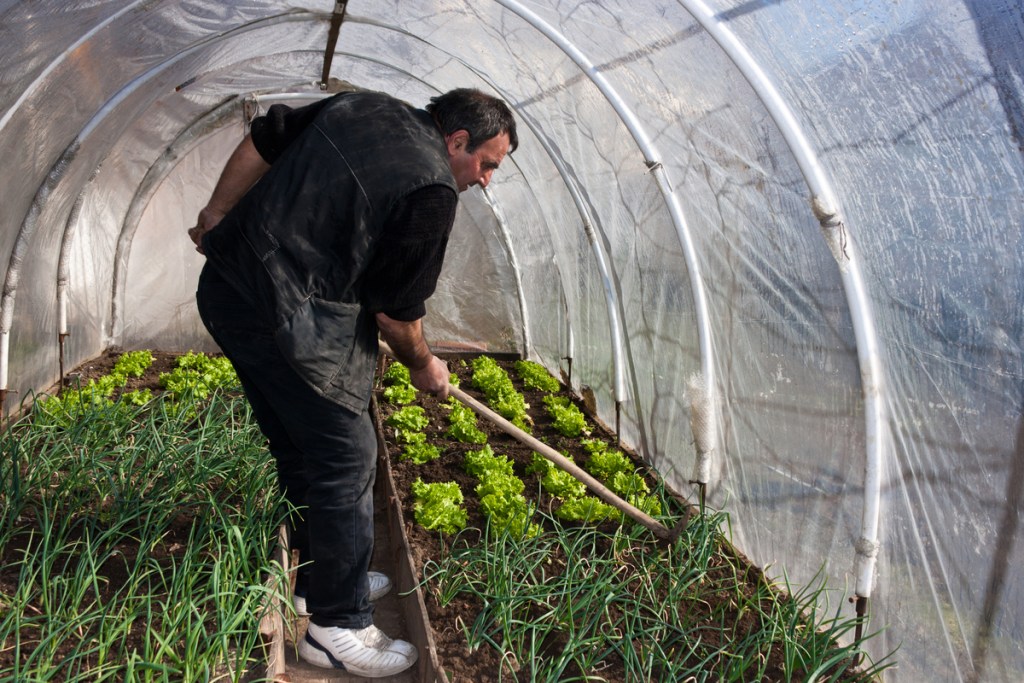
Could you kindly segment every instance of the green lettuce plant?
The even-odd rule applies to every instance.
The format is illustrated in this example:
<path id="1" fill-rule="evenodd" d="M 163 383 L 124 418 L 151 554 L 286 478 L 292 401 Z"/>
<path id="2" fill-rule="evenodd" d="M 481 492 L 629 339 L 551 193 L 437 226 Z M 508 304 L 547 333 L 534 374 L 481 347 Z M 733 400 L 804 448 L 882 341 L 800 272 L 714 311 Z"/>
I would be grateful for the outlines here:
<path id="1" fill-rule="evenodd" d="M 206 399 L 214 390 L 231 390 L 239 388 L 239 380 L 232 365 L 226 357 L 210 357 L 203 353 L 188 352 L 179 358 L 175 367 L 171 372 L 159 374 L 159 383 L 168 392 L 177 397 L 186 395 L 199 399 Z"/>
<path id="2" fill-rule="evenodd" d="M 530 432 L 530 419 L 527 413 L 528 406 L 522 394 L 517 391 L 507 373 L 493 358 L 486 356 L 479 356 L 472 361 L 473 374 L 472 379 L 473 386 L 482 391 L 489 406 L 502 416 L 524 431 Z"/>
<path id="3" fill-rule="evenodd" d="M 427 443 L 427 435 L 422 431 L 429 425 L 429 419 L 421 406 L 406 406 L 393 413 L 385 420 L 385 424 L 394 428 L 397 443 L 404 445 L 401 456 L 401 460 L 409 460 L 417 464 L 424 464 L 439 457 L 440 452 L 436 445 Z"/>
<path id="4" fill-rule="evenodd" d="M 478 478 L 480 482 L 475 489 L 480 499 L 481 508 L 492 526 L 499 530 L 507 530 L 514 534 L 538 535 L 542 530 L 540 526 L 531 522 L 532 511 L 523 493 L 526 485 L 514 474 L 513 465 L 507 456 L 494 454 L 490 446 L 486 444 L 481 450 L 468 452 L 463 463 L 467 471 Z"/>
<path id="5" fill-rule="evenodd" d="M 589 452 L 589 459 L 584 468 L 601 481 L 609 482 L 617 472 L 632 472 L 634 468 L 632 463 L 621 451 L 609 449 L 608 443 L 600 439 L 585 439 L 580 442 L 585 451 Z"/>
<path id="6" fill-rule="evenodd" d="M 142 377 L 146 370 L 152 365 L 154 358 L 152 354 L 149 350 L 138 350 L 124 353 L 120 355 L 113 368 L 111 374 L 119 376 L 123 376 Z"/>
<path id="7" fill-rule="evenodd" d="M 584 468 L 605 484 L 615 493 L 640 510 L 652 516 L 661 515 L 662 507 L 657 497 L 650 494 L 650 490 L 643 476 L 637 472 L 631 460 L 619 450 L 611 449 L 606 441 L 599 439 L 584 439 L 580 443 L 590 456 Z"/>
<path id="8" fill-rule="evenodd" d="M 409 368 L 397 361 L 390 363 L 382 376 L 382 381 L 384 385 L 383 394 L 385 401 L 393 405 L 405 405 L 415 401 L 417 393 L 416 389 L 412 386 Z"/>
<path id="9" fill-rule="evenodd" d="M 539 476 L 542 488 L 550 495 L 563 499 L 577 498 L 586 495 L 586 486 L 571 474 L 563 470 L 547 459 L 535 453 L 532 456 L 532 461 L 528 471 L 535 473 Z M 563 454 L 571 460 L 569 454 Z"/>
<path id="10" fill-rule="evenodd" d="M 455 481 L 445 482 L 427 483 L 418 477 L 412 484 L 411 488 L 414 499 L 414 517 L 417 523 L 427 529 L 450 535 L 454 535 L 465 527 L 467 520 L 467 513 L 463 506 L 463 494 Z"/>
<path id="11" fill-rule="evenodd" d="M 590 434 L 590 429 L 582 412 L 568 397 L 549 395 L 542 398 L 554 421 L 553 428 L 560 433 L 568 437 L 577 437 Z"/>
<path id="12" fill-rule="evenodd" d="M 473 411 L 454 398 L 449 398 L 446 404 L 450 409 L 449 418 L 450 426 L 444 435 L 450 438 L 463 443 L 484 444 L 487 440 L 487 435 L 477 427 L 477 417 Z"/>
<path id="13" fill-rule="evenodd" d="M 396 437 L 399 443 L 405 443 L 409 442 L 409 435 L 412 433 L 422 432 L 429 424 L 429 420 L 426 416 L 424 408 L 417 406 L 406 406 L 396 411 L 385 420 L 385 424 L 396 429 Z"/>
<path id="14" fill-rule="evenodd" d="M 112 399 L 116 391 L 125 387 L 129 377 L 141 377 L 154 361 L 150 350 L 128 352 L 120 355 L 109 373 L 98 378 L 90 380 L 85 386 L 63 388 L 59 396 L 48 397 L 36 404 L 38 420 L 54 426 L 63 427 L 69 426 L 85 414 L 97 410 L 111 410 L 115 412 L 119 410 L 118 404 L 125 406 L 143 406 L 152 400 L 152 394 L 149 389 L 128 391 L 122 391 L 117 402 Z"/>
<path id="15" fill-rule="evenodd" d="M 550 374 L 545 367 L 533 361 L 525 360 L 517 360 L 514 365 L 518 375 L 527 389 L 537 390 L 551 393 L 559 391 L 561 387 L 559 381 Z"/>
<path id="16" fill-rule="evenodd" d="M 565 499 L 554 512 L 558 518 L 568 521 L 574 521 L 592 524 L 611 519 L 615 519 L 619 514 L 615 508 L 590 495 L 581 496 Z"/>
<path id="17" fill-rule="evenodd" d="M 495 475 L 514 475 L 513 462 L 506 456 L 497 456 L 490 445 L 484 445 L 481 449 L 467 452 L 464 456 L 464 469 L 470 474 L 480 479 Z"/>
<path id="18" fill-rule="evenodd" d="M 401 460 L 409 460 L 418 465 L 423 465 L 433 460 L 440 458 L 441 453 L 433 443 L 427 443 L 427 435 L 422 432 L 408 432 L 406 436 L 407 440 L 401 451 Z"/>

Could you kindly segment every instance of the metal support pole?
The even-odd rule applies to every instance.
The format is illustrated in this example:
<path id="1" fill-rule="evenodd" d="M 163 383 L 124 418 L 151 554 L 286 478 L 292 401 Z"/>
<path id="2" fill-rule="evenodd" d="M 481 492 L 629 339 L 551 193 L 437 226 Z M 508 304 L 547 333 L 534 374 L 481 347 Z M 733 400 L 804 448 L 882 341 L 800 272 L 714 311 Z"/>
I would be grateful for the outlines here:
<path id="1" fill-rule="evenodd" d="M 334 9 L 332 13 L 330 26 L 324 55 L 323 66 L 321 77 L 319 84 L 320 90 L 327 90 L 331 66 L 341 25 L 343 22 L 347 7 L 347 0 L 336 0 Z"/>

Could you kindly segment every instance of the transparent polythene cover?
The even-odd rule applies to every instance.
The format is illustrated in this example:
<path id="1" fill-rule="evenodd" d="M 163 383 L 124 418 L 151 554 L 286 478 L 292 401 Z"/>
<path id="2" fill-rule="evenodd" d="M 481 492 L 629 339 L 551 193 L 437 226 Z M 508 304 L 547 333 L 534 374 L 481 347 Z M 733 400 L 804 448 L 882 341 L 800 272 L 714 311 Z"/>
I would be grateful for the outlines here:
<path id="1" fill-rule="evenodd" d="M 3 369 L 11 392 L 4 410 L 55 381 L 58 373 L 109 347 L 215 350 L 194 309 L 194 288 L 203 260 L 185 236 L 249 120 L 275 102 L 302 105 L 347 85 L 385 91 L 419 105 L 452 87 L 471 86 L 502 96 L 516 111 L 521 142 L 486 189 L 464 193 L 442 276 L 424 325 L 436 346 L 519 352 L 562 374 L 677 491 L 695 501 L 696 443 L 708 443 L 708 502 L 730 513 L 732 540 L 742 552 L 795 589 L 826 578 L 831 609 L 852 615 L 848 597 L 869 592 L 869 649 L 877 658 L 899 646 L 888 680 L 1019 681 L 1024 675 L 1024 553 L 1020 528 L 1024 483 L 1024 439 L 1021 434 L 1024 160 L 1024 16 L 1017 0 L 855 0 L 824 2 L 642 0 L 560 1 L 351 0 L 337 38 L 327 91 L 319 87 L 334 2 L 171 2 L 0 2 L 0 255 L 7 266 L 0 329 L 8 337 Z M 693 434 L 694 376 L 711 385 L 710 433 Z M 835 217 L 824 231 L 810 204 L 824 186 Z"/>

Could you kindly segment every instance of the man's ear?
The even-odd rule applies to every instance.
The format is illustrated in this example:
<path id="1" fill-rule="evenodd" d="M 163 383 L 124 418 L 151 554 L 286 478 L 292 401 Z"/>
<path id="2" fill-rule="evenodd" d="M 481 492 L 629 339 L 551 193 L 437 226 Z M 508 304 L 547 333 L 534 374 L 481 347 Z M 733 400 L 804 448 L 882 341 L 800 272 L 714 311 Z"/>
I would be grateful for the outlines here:
<path id="1" fill-rule="evenodd" d="M 460 129 L 450 134 L 446 135 L 445 139 L 449 156 L 453 156 L 457 153 L 466 151 L 469 144 L 469 132 L 463 129 Z"/>

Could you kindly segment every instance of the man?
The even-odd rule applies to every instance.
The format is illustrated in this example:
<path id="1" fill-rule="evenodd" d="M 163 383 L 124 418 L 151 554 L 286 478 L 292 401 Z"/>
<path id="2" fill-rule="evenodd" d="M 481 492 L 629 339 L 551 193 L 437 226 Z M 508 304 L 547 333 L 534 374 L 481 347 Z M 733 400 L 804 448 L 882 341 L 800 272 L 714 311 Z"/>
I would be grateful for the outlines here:
<path id="1" fill-rule="evenodd" d="M 234 151 L 189 236 L 207 259 L 197 290 L 197 305 L 208 331 L 234 365 L 274 458 L 281 490 L 302 513 L 292 521 L 292 539 L 301 556 L 295 594 L 296 609 L 312 615 L 298 654 L 312 664 L 370 677 L 390 676 L 412 666 L 418 656 L 414 645 L 387 637 L 372 625 L 372 600 L 389 591 L 390 579 L 369 569 L 373 542 L 372 487 L 375 473 L 376 439 L 368 411 L 379 333 L 409 370 L 414 387 L 446 399 L 449 375 L 446 363 L 434 356 L 423 336 L 424 301 L 434 292 L 460 193 L 475 185 L 486 187 L 505 155 L 517 147 L 515 120 L 502 101 L 472 89 L 457 89 L 432 99 L 422 111 L 379 92 L 347 92 L 296 110 L 278 104 L 252 123 L 251 131 Z"/>

